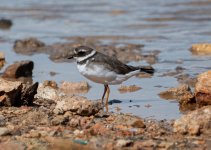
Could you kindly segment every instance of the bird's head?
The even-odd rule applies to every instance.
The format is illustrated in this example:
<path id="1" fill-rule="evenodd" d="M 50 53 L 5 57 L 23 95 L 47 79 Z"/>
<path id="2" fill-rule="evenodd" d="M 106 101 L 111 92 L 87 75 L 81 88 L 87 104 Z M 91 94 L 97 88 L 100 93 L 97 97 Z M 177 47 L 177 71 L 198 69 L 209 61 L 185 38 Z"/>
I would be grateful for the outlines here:
<path id="1" fill-rule="evenodd" d="M 78 46 L 80 47 L 76 47 L 73 52 L 74 53 L 69 56 L 68 55 L 68 59 L 72 59 L 73 58 L 77 60 L 77 62 L 83 61 L 84 60 L 94 55 L 96 52 L 95 50 L 89 47 L 85 46 Z"/>

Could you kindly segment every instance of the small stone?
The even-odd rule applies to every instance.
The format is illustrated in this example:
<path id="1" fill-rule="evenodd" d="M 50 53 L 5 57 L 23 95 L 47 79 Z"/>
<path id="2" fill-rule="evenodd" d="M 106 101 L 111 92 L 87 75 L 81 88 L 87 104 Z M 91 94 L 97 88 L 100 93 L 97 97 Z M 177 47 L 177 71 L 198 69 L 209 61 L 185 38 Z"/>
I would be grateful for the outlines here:
<path id="1" fill-rule="evenodd" d="M 76 129 L 75 131 L 74 129 L 74 133 L 73 131 L 74 135 L 76 135 L 76 136 L 80 134 L 84 134 L 83 130 L 80 130 Z"/>
<path id="2" fill-rule="evenodd" d="M 0 115 L 0 126 L 5 126 L 6 122 L 5 117 L 2 115 Z"/>
<path id="3" fill-rule="evenodd" d="M 38 85 L 37 94 L 34 96 L 39 99 L 43 99 L 52 100 L 56 102 L 56 101 L 60 100 L 59 91 L 56 89 L 50 86 L 45 86 L 45 85 L 41 83 Z"/>
<path id="4" fill-rule="evenodd" d="M 1 20 L 0 18 L 0 29 L 10 29 L 12 25 L 13 24 L 11 20 L 2 18 Z"/>
<path id="5" fill-rule="evenodd" d="M 210 123 L 211 121 L 211 106 L 206 106 L 191 112 L 185 115 L 184 115 L 180 118 L 175 121 L 173 126 L 174 130 L 174 132 L 178 132 L 184 134 L 189 133 L 187 134 L 195 135 L 208 131 L 211 129 Z"/>
<path id="6" fill-rule="evenodd" d="M 144 123 L 141 119 L 134 121 L 131 125 L 133 126 L 131 127 L 138 128 L 145 128 L 146 127 Z"/>
<path id="7" fill-rule="evenodd" d="M 195 86 L 195 94 L 196 102 L 200 105 L 211 105 L 211 70 L 208 71 L 201 74 L 197 77 L 197 82 Z"/>
<path id="8" fill-rule="evenodd" d="M 69 82 L 63 81 L 60 86 L 60 88 L 59 86 L 60 90 L 66 93 L 86 93 L 88 92 L 90 87 L 88 83 L 86 82 Z"/>
<path id="9" fill-rule="evenodd" d="M 193 53 L 191 54 L 198 55 L 210 55 L 211 53 L 211 44 L 209 43 L 202 43 L 198 44 L 193 44 L 191 48 L 190 47 L 190 51 Z"/>
<path id="10" fill-rule="evenodd" d="M 57 72 L 51 71 L 49 72 L 50 76 L 54 76 L 58 74 Z"/>
<path id="11" fill-rule="evenodd" d="M 63 124 L 63 125 L 67 123 L 69 121 L 68 117 L 64 117 L 63 115 L 58 115 L 52 119 L 51 122 L 52 125 L 59 125 Z"/>
<path id="12" fill-rule="evenodd" d="M 123 101 L 114 99 L 112 100 L 111 100 L 107 103 L 110 105 L 117 103 L 123 103 L 121 102 Z"/>
<path id="13" fill-rule="evenodd" d="M 146 127 L 143 120 L 140 118 L 136 116 L 126 115 L 117 115 L 114 117 L 115 116 L 110 116 L 112 117 L 108 118 L 109 121 L 110 118 L 114 118 L 111 120 L 113 120 L 112 124 L 121 125 L 130 126 L 134 128 L 144 128 Z"/>
<path id="14" fill-rule="evenodd" d="M 4 52 L 0 52 L 0 69 L 2 69 L 5 64 L 5 57 Z"/>
<path id="15" fill-rule="evenodd" d="M 116 146 L 119 147 L 124 147 L 131 146 L 133 143 L 133 141 L 129 140 L 119 139 L 118 141 L 117 139 Z"/>
<path id="16" fill-rule="evenodd" d="M 131 85 L 129 86 L 122 86 L 118 89 L 120 92 L 121 93 L 129 92 L 133 92 L 137 91 L 141 89 L 141 87 L 135 85 Z"/>
<path id="17" fill-rule="evenodd" d="M 32 138 L 40 138 L 41 136 L 41 134 L 37 131 L 33 130 L 29 133 L 29 137 Z"/>
<path id="18" fill-rule="evenodd" d="M 157 142 L 153 140 L 149 139 L 151 140 L 146 140 L 141 142 L 140 144 L 139 142 L 139 147 L 142 148 L 144 147 L 148 148 L 152 148 L 156 146 L 157 144 Z"/>
<path id="19" fill-rule="evenodd" d="M 181 86 L 175 88 L 171 88 L 165 91 L 159 93 L 159 96 L 164 99 L 176 99 L 178 100 L 180 104 L 195 102 L 194 96 L 191 91 L 190 87 L 186 84 L 184 84 L 180 85 Z"/>
<path id="20" fill-rule="evenodd" d="M 99 112 L 102 108 L 102 105 L 100 101 L 93 101 L 89 100 L 84 97 L 78 96 L 72 96 L 70 97 L 66 97 L 61 100 L 62 101 L 57 101 L 56 108 L 55 106 L 54 113 L 59 114 L 61 114 L 67 111 L 70 111 L 75 113 L 76 114 L 83 116 L 89 116 L 94 115 Z"/>
<path id="21" fill-rule="evenodd" d="M 43 83 L 43 85 L 44 87 L 49 86 L 55 89 L 59 88 L 58 87 L 57 83 L 55 81 L 45 80 Z"/>
<path id="22" fill-rule="evenodd" d="M 106 128 L 104 124 L 100 123 L 97 123 L 93 125 L 90 129 L 90 134 L 94 136 L 97 135 L 102 135 L 106 134 L 109 130 L 110 129 Z"/>
<path id="23" fill-rule="evenodd" d="M 7 67 L 2 76 L 2 77 L 7 78 L 12 78 L 27 77 L 32 77 L 32 72 L 34 65 L 33 61 L 27 60 L 23 61 L 20 61 L 13 64 Z"/>
<path id="24" fill-rule="evenodd" d="M 10 133 L 9 129 L 4 127 L 0 127 L 0 136 L 4 136 L 9 134 Z"/>

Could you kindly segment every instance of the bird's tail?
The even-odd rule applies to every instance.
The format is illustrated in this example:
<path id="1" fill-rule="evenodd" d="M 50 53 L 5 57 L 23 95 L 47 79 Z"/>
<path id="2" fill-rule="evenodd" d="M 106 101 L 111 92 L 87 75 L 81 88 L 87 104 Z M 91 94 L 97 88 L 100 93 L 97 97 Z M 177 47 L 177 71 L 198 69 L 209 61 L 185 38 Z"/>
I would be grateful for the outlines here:
<path id="1" fill-rule="evenodd" d="M 155 71 L 155 69 L 153 67 L 149 66 L 144 66 L 140 67 L 140 72 L 144 72 L 149 74 L 153 74 Z"/>

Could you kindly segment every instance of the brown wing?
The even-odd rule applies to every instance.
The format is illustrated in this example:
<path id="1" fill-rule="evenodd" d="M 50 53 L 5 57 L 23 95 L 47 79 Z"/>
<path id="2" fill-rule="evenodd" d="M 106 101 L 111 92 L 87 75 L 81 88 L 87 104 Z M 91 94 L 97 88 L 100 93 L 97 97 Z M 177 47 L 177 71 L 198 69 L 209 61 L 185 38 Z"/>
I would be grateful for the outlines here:
<path id="1" fill-rule="evenodd" d="M 140 69 L 137 67 L 135 67 L 127 65 L 121 62 L 115 58 L 114 57 L 110 57 L 101 53 L 98 52 L 95 56 L 95 58 L 96 59 L 92 60 L 100 64 L 104 64 L 106 68 L 110 70 L 115 70 L 113 71 L 119 74 L 126 74 L 132 71 Z"/>

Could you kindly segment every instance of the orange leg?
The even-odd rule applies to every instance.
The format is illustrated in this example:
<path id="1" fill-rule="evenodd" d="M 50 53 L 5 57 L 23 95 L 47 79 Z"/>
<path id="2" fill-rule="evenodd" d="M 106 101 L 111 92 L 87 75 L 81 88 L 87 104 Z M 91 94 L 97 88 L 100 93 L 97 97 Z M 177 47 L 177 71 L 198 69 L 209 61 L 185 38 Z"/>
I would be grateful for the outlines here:
<path id="1" fill-rule="evenodd" d="M 105 86 L 107 86 L 106 99 L 106 112 L 108 112 L 108 102 L 110 91 L 110 89 L 108 85 Z"/>
<path id="2" fill-rule="evenodd" d="M 103 104 L 105 94 L 107 91 L 107 87 L 108 86 L 104 85 L 104 92 L 102 98 L 102 106 Z"/>

